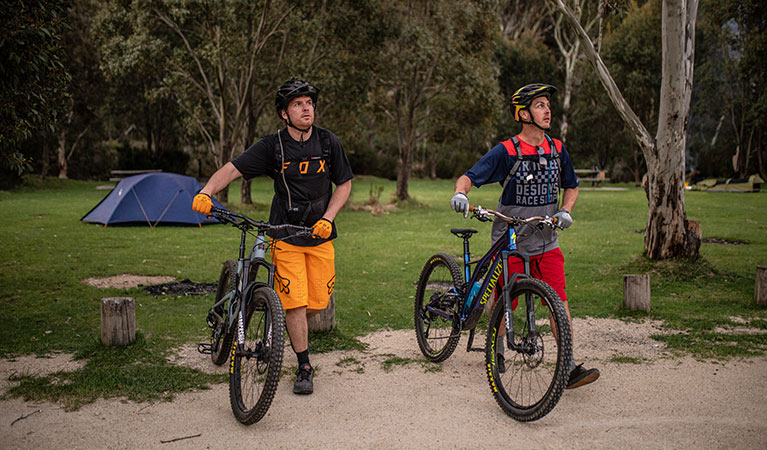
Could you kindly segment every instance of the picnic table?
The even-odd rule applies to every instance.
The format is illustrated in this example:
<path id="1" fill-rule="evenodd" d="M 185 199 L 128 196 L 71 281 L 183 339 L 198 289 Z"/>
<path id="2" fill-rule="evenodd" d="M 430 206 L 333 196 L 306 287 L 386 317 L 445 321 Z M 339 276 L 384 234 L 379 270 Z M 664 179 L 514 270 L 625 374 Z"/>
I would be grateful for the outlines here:
<path id="1" fill-rule="evenodd" d="M 576 169 L 574 170 L 580 181 L 585 182 L 591 182 L 592 186 L 596 186 L 603 182 L 609 182 L 610 178 L 606 177 L 606 170 L 603 170 L 596 166 L 591 169 Z"/>
<path id="2" fill-rule="evenodd" d="M 111 182 L 119 181 L 128 176 L 138 175 L 147 173 L 151 173 L 162 172 L 162 169 L 141 169 L 137 170 L 111 170 L 112 177 L 108 179 Z"/>

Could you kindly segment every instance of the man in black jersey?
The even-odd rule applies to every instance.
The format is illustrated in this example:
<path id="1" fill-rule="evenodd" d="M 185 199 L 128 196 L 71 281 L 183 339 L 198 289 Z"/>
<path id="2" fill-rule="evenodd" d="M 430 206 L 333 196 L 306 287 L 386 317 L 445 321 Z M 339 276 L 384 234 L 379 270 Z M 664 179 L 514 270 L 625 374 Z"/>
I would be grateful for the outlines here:
<path id="1" fill-rule="evenodd" d="M 205 186 L 195 198 L 192 206 L 195 211 L 208 214 L 212 205 L 210 197 L 226 187 L 232 181 L 242 175 L 246 180 L 263 174 L 273 178 L 275 194 L 272 201 L 269 222 L 276 224 L 287 223 L 313 227 L 314 238 L 290 237 L 278 243 L 271 258 L 278 270 L 275 277 L 278 294 L 286 311 L 286 323 L 293 349 L 297 356 L 299 366 L 293 391 L 297 394 L 311 394 L 313 390 L 313 369 L 309 360 L 308 331 L 307 316 L 325 308 L 333 291 L 335 279 L 333 238 L 337 235 L 334 219 L 350 195 L 353 174 L 339 139 L 331 132 L 314 125 L 318 89 L 308 83 L 294 77 L 286 81 L 277 92 L 275 102 L 277 113 L 287 126 L 274 134 L 266 136 L 251 146 L 242 154 L 216 171 Z M 283 238 L 287 235 L 275 234 L 272 238 Z"/>

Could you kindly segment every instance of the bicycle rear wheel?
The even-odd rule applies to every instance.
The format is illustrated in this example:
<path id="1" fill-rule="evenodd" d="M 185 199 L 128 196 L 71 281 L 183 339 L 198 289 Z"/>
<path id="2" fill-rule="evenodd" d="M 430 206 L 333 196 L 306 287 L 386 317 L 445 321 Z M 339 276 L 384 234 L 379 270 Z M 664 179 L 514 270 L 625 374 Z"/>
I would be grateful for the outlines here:
<path id="1" fill-rule="evenodd" d="M 518 298 L 518 307 L 511 314 L 515 343 L 521 348 L 509 349 L 506 341 L 504 316 L 506 312 L 504 301 L 498 301 L 492 312 L 487 334 L 486 349 L 486 358 L 488 381 L 497 403 L 510 416 L 519 421 L 535 421 L 548 414 L 558 402 L 566 386 L 571 358 L 571 332 L 564 306 L 555 291 L 548 284 L 536 279 L 521 279 L 516 282 L 510 294 L 512 299 Z M 534 332 L 530 332 L 526 310 L 528 304 L 535 310 Z M 503 340 L 503 351 L 498 343 Z M 499 361 L 499 355 L 503 355 L 503 361 Z"/>
<path id="2" fill-rule="evenodd" d="M 231 348 L 233 336 L 233 330 L 227 329 L 227 325 L 229 312 L 229 301 L 227 301 L 214 308 L 215 314 L 209 314 L 209 321 L 212 329 L 211 334 L 211 359 L 214 364 L 219 365 L 224 364 L 229 356 Z M 237 265 L 235 261 L 231 260 L 227 260 L 223 265 L 218 284 L 214 304 L 217 304 L 222 298 L 236 289 L 236 281 Z"/>
<path id="3" fill-rule="evenodd" d="M 282 366 L 285 322 L 281 302 L 273 289 L 264 286 L 255 290 L 247 302 L 244 326 L 244 343 L 235 342 L 232 352 L 232 361 L 230 371 L 230 402 L 235 417 L 244 424 L 250 425 L 260 420 L 266 413 L 276 392 Z"/>
<path id="4" fill-rule="evenodd" d="M 441 362 L 450 357 L 454 351 L 460 338 L 460 319 L 457 311 L 463 297 L 459 294 L 462 281 L 461 269 L 452 257 L 443 253 L 439 253 L 431 257 L 422 270 L 419 279 L 415 298 L 414 313 L 414 321 L 416 334 L 419 347 L 424 356 L 432 362 Z"/>

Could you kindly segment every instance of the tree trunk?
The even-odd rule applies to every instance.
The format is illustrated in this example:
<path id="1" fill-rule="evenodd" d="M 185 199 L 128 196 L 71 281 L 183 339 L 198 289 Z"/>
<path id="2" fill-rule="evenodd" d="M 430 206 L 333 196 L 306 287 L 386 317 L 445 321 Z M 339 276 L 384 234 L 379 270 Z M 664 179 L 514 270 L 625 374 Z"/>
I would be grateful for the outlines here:
<path id="1" fill-rule="evenodd" d="M 398 109 L 397 119 L 398 127 L 398 135 L 399 165 L 397 175 L 397 187 L 396 196 L 398 200 L 409 200 L 408 183 L 411 174 L 414 143 L 415 127 L 414 110 L 410 107 L 407 115 L 407 119 L 404 119 Z"/>
<path id="2" fill-rule="evenodd" d="M 247 205 L 252 205 L 251 186 L 251 180 L 245 180 L 243 179 L 241 183 L 241 203 Z"/>
<path id="3" fill-rule="evenodd" d="M 678 257 L 697 258 L 700 241 L 688 231 L 684 205 L 684 163 L 685 139 L 692 87 L 695 25 L 698 5 L 698 0 L 663 0 L 662 21 L 662 79 L 660 96 L 659 125 L 655 139 L 651 136 L 624 98 L 579 21 L 563 0 L 549 0 L 562 12 L 576 32 L 583 45 L 583 49 L 619 114 L 635 136 L 643 152 L 648 170 L 648 222 L 645 237 L 645 253 L 653 260 Z"/>
<path id="4" fill-rule="evenodd" d="M 59 134 L 58 141 L 58 158 L 57 156 L 59 170 L 58 179 L 68 179 L 68 164 L 67 155 L 66 134 L 67 136 L 66 128 L 62 128 Z"/>
<path id="5" fill-rule="evenodd" d="M 649 258 L 656 260 L 678 257 L 693 259 L 698 257 L 700 239 L 689 231 L 684 204 L 685 149 L 687 124 L 692 87 L 694 47 L 694 35 L 697 6 L 697 0 L 663 0 L 662 16 L 663 65 L 660 98 L 659 123 L 654 146 L 648 158 L 649 212 L 647 231 L 645 235 L 645 251 Z"/>
<path id="6" fill-rule="evenodd" d="M 755 284 L 755 301 L 757 305 L 762 306 L 767 306 L 767 266 L 758 266 L 757 269 Z"/>
<path id="7" fill-rule="evenodd" d="M 42 146 L 43 153 L 42 158 L 42 166 L 41 170 L 40 179 L 43 180 L 47 175 L 50 166 L 49 162 L 50 158 L 50 144 L 49 139 L 43 139 Z"/>
<path id="8" fill-rule="evenodd" d="M 624 300 L 623 306 L 627 309 L 632 310 L 639 310 L 649 312 L 651 309 L 651 301 L 650 278 L 650 274 L 630 274 L 623 276 Z"/>
<path id="9" fill-rule="evenodd" d="M 334 328 L 336 324 L 335 317 L 335 291 L 331 296 L 328 305 L 325 309 L 321 310 L 307 318 L 308 327 L 309 331 L 328 331 Z"/>
<path id="10" fill-rule="evenodd" d="M 104 346 L 123 346 L 131 344 L 135 341 L 136 328 L 135 311 L 135 303 L 133 298 L 129 297 L 110 297 L 101 299 L 101 341 Z"/>

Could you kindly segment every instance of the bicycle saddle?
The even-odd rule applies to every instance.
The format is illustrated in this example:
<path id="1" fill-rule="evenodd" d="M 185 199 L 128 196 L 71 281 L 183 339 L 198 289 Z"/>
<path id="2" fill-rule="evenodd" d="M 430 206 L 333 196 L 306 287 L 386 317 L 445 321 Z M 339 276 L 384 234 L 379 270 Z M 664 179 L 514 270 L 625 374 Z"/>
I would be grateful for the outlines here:
<path id="1" fill-rule="evenodd" d="M 474 234 L 478 232 L 477 230 L 471 229 L 466 229 L 452 228 L 451 227 L 450 232 L 459 237 L 464 238 L 464 239 L 469 238 Z"/>

